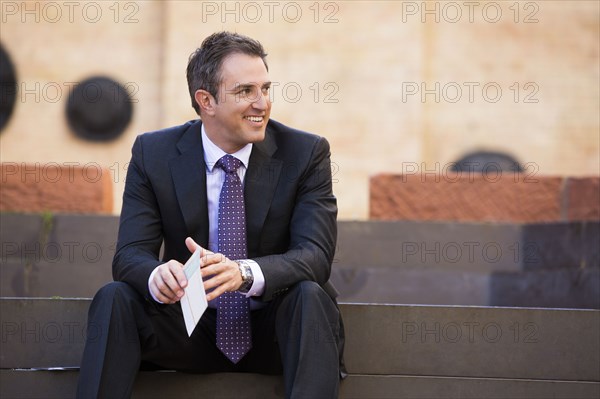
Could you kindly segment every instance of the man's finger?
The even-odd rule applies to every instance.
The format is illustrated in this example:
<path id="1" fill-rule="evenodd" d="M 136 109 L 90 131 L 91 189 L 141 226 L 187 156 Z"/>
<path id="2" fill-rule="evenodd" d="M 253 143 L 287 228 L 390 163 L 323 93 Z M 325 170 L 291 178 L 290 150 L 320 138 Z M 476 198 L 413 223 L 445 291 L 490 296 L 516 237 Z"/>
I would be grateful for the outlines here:
<path id="1" fill-rule="evenodd" d="M 203 265 L 201 269 L 201 276 L 204 278 L 208 278 L 221 272 L 222 271 L 222 267 L 220 263 L 216 263 L 216 264 Z"/>
<path id="2" fill-rule="evenodd" d="M 216 264 L 223 263 L 227 262 L 228 260 L 225 256 L 219 253 L 213 253 L 209 251 L 205 251 L 205 254 L 201 257 L 200 261 L 200 265 L 203 269 L 204 268 L 210 265 Z"/>
<path id="3" fill-rule="evenodd" d="M 177 298 L 175 294 L 167 287 L 163 283 L 163 290 L 166 292 L 161 291 L 156 281 L 152 281 L 150 284 L 150 288 L 155 298 L 161 302 L 167 304 L 173 303 Z"/>
<path id="4" fill-rule="evenodd" d="M 168 282 L 160 275 L 156 277 L 155 284 L 159 293 L 164 296 L 168 298 L 170 299 L 168 300 L 174 300 L 179 297 L 176 293 L 176 289 L 171 288 Z M 172 280 L 175 281 L 172 276 L 171 277 Z M 161 273 L 156 273 L 159 274 Z"/>
<path id="5" fill-rule="evenodd" d="M 220 285 L 216 287 L 209 293 L 207 293 L 207 300 L 209 301 L 214 299 L 218 297 L 224 293 L 225 291 L 226 293 L 225 285 Z M 205 288 L 206 286 L 206 281 L 205 283 Z"/>
<path id="6" fill-rule="evenodd" d="M 183 269 L 183 267 L 180 263 L 169 262 L 169 269 L 171 273 L 175 278 L 178 285 L 178 288 L 185 288 L 187 285 L 187 278 Z"/>
<path id="7" fill-rule="evenodd" d="M 213 273 L 211 277 L 208 279 L 204 281 L 204 284 L 205 290 L 210 290 L 210 289 L 218 287 L 227 282 L 227 276 L 217 273 Z"/>
<path id="8" fill-rule="evenodd" d="M 183 296 L 183 288 L 180 284 L 175 274 L 177 270 L 182 268 L 176 265 L 178 264 L 173 265 L 171 261 L 168 264 L 162 265 L 157 274 L 157 284 L 159 288 L 164 295 L 169 295 L 169 290 L 173 293 L 175 297 L 179 297 Z"/>
<path id="9" fill-rule="evenodd" d="M 187 237 L 185 241 L 185 243 L 188 249 L 191 253 L 193 253 L 199 248 L 201 248 L 203 252 L 205 250 L 190 237 Z M 201 253 L 200 255 L 202 256 L 203 254 Z"/>
<path id="10" fill-rule="evenodd" d="M 203 257 L 208 255 L 212 255 L 215 254 L 211 251 L 204 248 L 195 242 L 191 237 L 187 237 L 185 241 L 187 247 L 190 252 L 193 253 L 199 248 L 201 249 L 201 253 L 200 256 Z"/>

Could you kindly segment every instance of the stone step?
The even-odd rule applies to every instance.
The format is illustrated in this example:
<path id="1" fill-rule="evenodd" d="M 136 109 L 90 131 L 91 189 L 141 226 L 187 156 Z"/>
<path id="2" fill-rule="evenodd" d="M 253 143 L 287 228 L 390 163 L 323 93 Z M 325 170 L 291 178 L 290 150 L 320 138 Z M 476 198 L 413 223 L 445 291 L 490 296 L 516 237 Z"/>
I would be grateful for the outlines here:
<path id="1" fill-rule="evenodd" d="M 339 299 L 344 302 L 363 303 L 379 303 L 478 306 L 495 306 L 600 309 L 600 268 L 564 269 L 517 272 L 481 272 L 447 269 L 433 269 L 368 267 L 350 269 L 337 267 L 332 270 L 331 280 L 340 294 Z"/>
<path id="2" fill-rule="evenodd" d="M 350 375 L 341 383 L 339 399 L 394 399 L 398 398 L 431 399 L 444 398 L 487 399 L 545 399 L 549 398 L 562 399 L 597 399 L 600 395 L 600 383 L 586 382 L 510 379 L 442 377 L 393 375 Z M 187 398 L 275 399 L 284 398 L 282 377 L 278 376 L 268 376 L 256 374 L 236 374 L 228 373 L 201 375 L 170 372 L 140 372 L 135 383 L 133 399 L 178 397 L 182 399 Z M 0 370 L 0 397 L 8 399 L 61 399 L 75 397 L 78 371 L 50 371 Z"/>
<path id="3" fill-rule="evenodd" d="M 429 222 L 405 221 L 338 222 L 338 244 L 331 279 L 339 292 L 341 301 L 367 303 L 399 303 L 452 305 L 499 306 L 600 309 L 600 222 L 545 223 L 541 224 Z"/>
<path id="4" fill-rule="evenodd" d="M 115 251 L 119 218 L 114 216 L 86 215 L 64 215 L 60 214 L 45 216 L 33 214 L 0 214 L 0 235 L 2 239 L 0 257 L 0 296 L 43 297 L 58 295 L 72 297 L 92 297 L 97 290 L 112 279 L 112 261 Z"/>
<path id="5" fill-rule="evenodd" d="M 581 381 L 600 382 L 600 311 L 555 309 L 475 307 L 342 304 L 341 309 L 346 327 L 346 346 L 345 359 L 349 373 L 371 375 L 411 375 L 424 376 Z M 78 367 L 86 333 L 86 318 L 90 300 L 81 299 L 2 298 L 0 302 L 1 337 L 2 343 L 0 369 L 47 367 Z M 89 334 L 104 334 L 100 328 L 93 328 Z M 314 335 L 318 339 L 318 328 Z"/>
<path id="6" fill-rule="evenodd" d="M 470 271 L 530 271 L 546 269 L 591 267 L 600 265 L 600 249 L 597 244 L 600 239 L 600 222 L 562 222 L 535 224 L 501 223 L 419 222 L 415 221 L 338 221 L 338 243 L 334 263 L 345 268 L 380 267 L 439 267 Z M 35 214 L 12 214 L 0 213 L 2 244 L 0 255 L 2 263 L 24 264 L 28 263 L 69 264 L 79 267 L 84 264 L 110 269 L 115 249 L 118 227 L 118 216 L 78 215 L 52 215 L 45 217 Z M 363 245 L 366 239 L 370 245 Z"/>
<path id="7" fill-rule="evenodd" d="M 467 271 L 490 272 L 510 272 L 589 267 L 600 267 L 600 222 L 593 221 L 581 222 L 563 222 L 530 224 L 520 223 L 435 222 L 403 221 L 347 221 L 338 223 L 338 245 L 335 258 L 337 265 L 346 268 L 376 267 L 389 268 L 438 268 Z M 370 245 L 363 245 L 366 239 Z"/>
<path id="8" fill-rule="evenodd" d="M 338 244 L 332 272 L 332 280 L 340 292 L 342 301 L 372 303 L 403 303 L 500 306 L 600 308 L 600 222 L 578 222 L 541 224 L 417 222 L 406 221 L 388 222 L 383 221 L 365 222 L 339 221 L 338 226 Z M 92 297 L 100 287 L 112 280 L 111 266 L 118 226 L 118 216 L 56 215 L 44 218 L 40 215 L 1 214 L 0 235 L 2 239 L 0 255 L 0 296 L 39 297 L 59 296 L 72 297 Z"/>

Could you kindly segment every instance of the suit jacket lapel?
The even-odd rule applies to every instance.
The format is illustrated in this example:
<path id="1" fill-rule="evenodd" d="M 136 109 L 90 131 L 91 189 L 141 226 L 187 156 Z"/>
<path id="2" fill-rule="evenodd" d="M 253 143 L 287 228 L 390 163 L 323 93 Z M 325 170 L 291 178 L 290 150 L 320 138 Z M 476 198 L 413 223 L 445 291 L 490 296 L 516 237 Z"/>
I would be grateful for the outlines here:
<path id="1" fill-rule="evenodd" d="M 181 155 L 170 160 L 169 164 L 177 198 L 185 223 L 188 235 L 201 245 L 206 248 L 208 244 L 208 209 L 206 191 L 206 173 L 201 134 L 201 123 L 199 122 L 190 126 L 176 145 Z"/>
<path id="2" fill-rule="evenodd" d="M 188 234 L 204 247 L 208 247 L 208 207 L 206 193 L 206 174 L 201 135 L 201 122 L 192 125 L 183 135 L 177 145 L 180 152 L 179 156 L 170 160 L 169 165 L 177 198 L 186 226 Z M 258 247 L 261 231 L 272 201 L 282 168 L 282 161 L 271 157 L 277 149 L 273 135 L 267 126 L 267 133 L 264 141 L 254 144 L 244 182 L 244 193 L 246 209 L 248 244 L 249 249 Z"/>
<path id="3" fill-rule="evenodd" d="M 249 162 L 249 167 L 246 174 L 244 182 L 244 192 L 246 212 L 247 232 L 248 247 L 249 251 L 258 247 L 259 243 L 261 230 L 269 210 L 277 185 L 282 166 L 282 161 L 271 157 L 277 149 L 273 135 L 268 126 L 265 139 L 261 142 L 254 144 Z"/>

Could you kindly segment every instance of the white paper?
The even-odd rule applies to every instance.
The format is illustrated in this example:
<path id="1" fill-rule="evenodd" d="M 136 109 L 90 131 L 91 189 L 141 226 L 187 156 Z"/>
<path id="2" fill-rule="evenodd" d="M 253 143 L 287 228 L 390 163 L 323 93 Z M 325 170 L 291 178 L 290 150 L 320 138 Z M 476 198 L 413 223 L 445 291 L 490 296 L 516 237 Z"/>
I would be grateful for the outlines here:
<path id="1" fill-rule="evenodd" d="M 200 257 L 201 249 L 197 249 L 184 266 L 184 271 L 186 275 L 188 282 L 184 295 L 181 299 L 181 306 L 188 335 L 191 336 L 198 322 L 202 316 L 208 305 L 200 271 Z"/>

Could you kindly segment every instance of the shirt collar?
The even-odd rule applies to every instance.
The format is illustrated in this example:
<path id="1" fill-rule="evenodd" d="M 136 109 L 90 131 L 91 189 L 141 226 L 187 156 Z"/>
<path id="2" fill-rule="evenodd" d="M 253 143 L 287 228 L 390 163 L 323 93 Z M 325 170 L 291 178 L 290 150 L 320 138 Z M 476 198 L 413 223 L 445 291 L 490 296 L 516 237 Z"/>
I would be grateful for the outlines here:
<path id="1" fill-rule="evenodd" d="M 204 156 L 205 161 L 208 171 L 212 172 L 215 165 L 220 158 L 227 154 L 227 153 L 220 148 L 209 139 L 205 130 L 204 124 L 202 124 L 201 128 Z M 252 143 L 248 143 L 246 146 L 234 153 L 230 154 L 242 162 L 243 165 L 248 169 L 250 155 L 252 150 Z"/>

